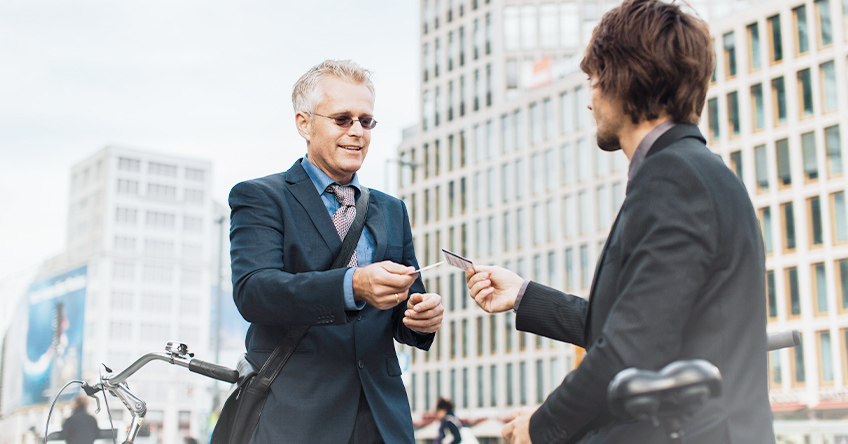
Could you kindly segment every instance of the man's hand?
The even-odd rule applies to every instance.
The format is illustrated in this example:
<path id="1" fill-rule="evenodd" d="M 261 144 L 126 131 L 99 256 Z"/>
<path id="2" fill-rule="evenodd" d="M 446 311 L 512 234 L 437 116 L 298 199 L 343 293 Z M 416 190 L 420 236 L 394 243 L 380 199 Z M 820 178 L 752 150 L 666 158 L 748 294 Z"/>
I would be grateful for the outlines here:
<path id="1" fill-rule="evenodd" d="M 407 309 L 404 314 L 403 322 L 406 327 L 421 333 L 434 333 L 439 330 L 443 316 L 444 308 L 441 303 L 441 299 L 440 295 L 433 293 L 424 293 L 426 294 L 415 293 L 407 300 Z"/>
<path id="2" fill-rule="evenodd" d="M 503 312 L 512 309 L 524 279 L 512 271 L 496 266 L 482 266 L 474 264 L 474 268 L 466 269 L 466 280 L 471 296 L 484 311 L 491 313 Z"/>
<path id="3" fill-rule="evenodd" d="M 512 421 L 506 424 L 502 430 L 502 435 L 509 444 L 532 444 L 529 432 L 529 425 L 531 416 L 536 410 L 536 408 L 525 408 L 522 409 L 514 415 Z"/>
<path id="4" fill-rule="evenodd" d="M 353 295 L 355 301 L 363 301 L 380 310 L 386 310 L 397 306 L 399 302 L 407 300 L 408 290 L 415 281 L 418 275 L 414 273 L 415 267 L 406 266 L 389 261 L 383 261 L 355 269 L 353 276 Z"/>

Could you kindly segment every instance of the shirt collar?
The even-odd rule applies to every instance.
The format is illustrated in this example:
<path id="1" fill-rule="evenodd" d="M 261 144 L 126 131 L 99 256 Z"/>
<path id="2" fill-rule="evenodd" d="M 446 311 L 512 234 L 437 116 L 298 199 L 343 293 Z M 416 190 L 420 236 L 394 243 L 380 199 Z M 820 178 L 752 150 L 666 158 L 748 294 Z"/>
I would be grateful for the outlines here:
<path id="1" fill-rule="evenodd" d="M 642 140 L 639 144 L 630 162 L 628 173 L 628 180 L 632 180 L 646 157 L 649 150 L 660 137 L 676 125 L 676 123 L 671 120 L 666 120 L 650 131 Z"/>
<path id="2" fill-rule="evenodd" d="M 331 178 L 323 171 L 308 160 L 307 156 L 304 156 L 302 162 L 302 166 L 318 191 L 319 195 L 325 192 L 328 186 L 337 182 Z M 354 187 L 358 194 L 361 190 L 357 174 L 355 173 L 351 181 L 348 185 Z"/>

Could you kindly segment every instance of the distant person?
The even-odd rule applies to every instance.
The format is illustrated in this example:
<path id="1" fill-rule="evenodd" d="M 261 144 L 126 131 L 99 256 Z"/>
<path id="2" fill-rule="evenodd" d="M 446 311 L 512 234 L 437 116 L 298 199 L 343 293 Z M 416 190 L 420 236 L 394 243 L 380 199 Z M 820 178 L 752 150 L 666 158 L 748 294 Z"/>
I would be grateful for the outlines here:
<path id="1" fill-rule="evenodd" d="M 712 42 L 707 25 L 701 20 L 680 10 L 680 5 L 659 0 L 627 0 L 605 14 L 594 30 L 580 67 L 588 75 L 599 148 L 605 151 L 622 150 L 630 161 L 626 197 L 599 256 L 588 300 L 525 279 L 502 267 L 476 266 L 466 272 L 467 283 L 477 304 L 488 312 L 516 311 L 516 328 L 586 348 L 586 353 L 579 365 L 534 412 L 521 414 L 502 430 L 509 443 L 651 444 L 668 442 L 665 431 L 646 422 L 615 420 L 608 407 L 607 386 L 618 372 L 630 367 L 657 370 L 678 359 L 705 359 L 721 370 L 725 388 L 682 426 L 689 444 L 771 444 L 775 442 L 768 396 L 764 238 L 750 198 L 741 181 L 706 145 L 698 125 L 715 63 Z"/>
<path id="2" fill-rule="evenodd" d="M 96 419 L 87 412 L 88 397 L 81 393 L 72 399 L 72 414 L 63 422 L 61 437 L 65 440 L 67 444 L 92 444 L 99 436 L 99 428 Z"/>
<path id="3" fill-rule="evenodd" d="M 436 410 L 436 417 L 440 420 L 440 424 L 437 437 L 432 444 L 456 444 L 462 442 L 461 431 L 463 424 L 454 414 L 454 406 L 451 400 L 445 398 L 441 398 L 437 401 Z"/>
<path id="4" fill-rule="evenodd" d="M 259 369 L 294 326 L 310 327 L 273 383 L 250 443 L 412 444 L 414 440 L 411 411 L 393 341 L 427 351 L 442 320 L 444 310 L 439 294 L 426 293 L 417 266 L 407 209 L 401 200 L 360 184 L 358 172 L 365 159 L 376 122 L 373 114 L 375 93 L 369 72 L 352 61 L 328 60 L 308 70 L 294 85 L 292 97 L 296 128 L 306 142 L 306 156 L 296 161 L 287 171 L 237 184 L 230 192 L 233 299 L 242 316 L 251 324 L 246 336 L 247 360 Z M 330 269 L 358 212 L 355 203 L 369 192 L 367 218 L 353 256 L 345 267 Z"/>

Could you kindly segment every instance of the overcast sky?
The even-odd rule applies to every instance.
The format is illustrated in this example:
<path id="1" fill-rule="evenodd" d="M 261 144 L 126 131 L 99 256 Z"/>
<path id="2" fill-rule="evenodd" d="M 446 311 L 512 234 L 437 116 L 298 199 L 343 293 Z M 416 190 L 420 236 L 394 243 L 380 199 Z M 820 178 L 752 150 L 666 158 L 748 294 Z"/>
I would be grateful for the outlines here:
<path id="1" fill-rule="evenodd" d="M 419 104 L 419 8 L 416 0 L 302 1 L 280 0 L 149 0 L 138 2 L 95 0 L 3 0 L 0 4 L 0 169 L 0 290 L 64 248 L 70 168 L 109 144 L 209 159 L 214 163 L 214 198 L 224 204 L 230 188 L 238 181 L 282 171 L 305 152 L 305 143 L 295 131 L 290 97 L 292 84 L 311 66 L 327 58 L 352 59 L 373 71 L 376 88 L 375 118 L 379 120 L 360 179 L 367 185 L 383 190 L 385 165 L 400 142 L 402 129 L 416 123 Z"/>

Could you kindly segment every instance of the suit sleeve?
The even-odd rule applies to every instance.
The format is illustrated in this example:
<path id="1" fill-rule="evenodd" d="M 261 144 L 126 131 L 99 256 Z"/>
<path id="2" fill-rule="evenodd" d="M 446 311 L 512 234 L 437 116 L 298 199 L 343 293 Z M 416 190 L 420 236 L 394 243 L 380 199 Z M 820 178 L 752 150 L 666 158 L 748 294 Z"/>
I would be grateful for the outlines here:
<path id="1" fill-rule="evenodd" d="M 622 242 L 618 249 L 606 253 L 622 263 L 618 277 L 599 274 L 599 279 L 614 279 L 617 298 L 610 311 L 600 335 L 594 339 L 581 363 L 545 401 L 531 418 L 530 427 L 532 442 L 537 443 L 569 440 L 581 435 L 598 419 L 608 417 L 606 389 L 615 374 L 627 367 L 658 369 L 679 356 L 683 331 L 694 302 L 710 275 L 710 268 L 719 243 L 714 202 L 702 178 L 678 155 L 658 155 L 642 164 L 642 169 L 630 188 L 620 217 Z M 529 292 L 530 300 L 536 299 L 534 292 Z M 522 300 L 521 313 L 528 301 Z"/>
<path id="2" fill-rule="evenodd" d="M 564 293 L 546 286 L 531 281 L 526 289 L 516 316 L 516 329 L 525 331 L 582 347 L 586 347 L 585 342 L 585 324 L 588 301 L 580 297 Z"/>
<path id="3" fill-rule="evenodd" d="M 393 310 L 393 317 L 394 337 L 398 342 L 419 348 L 428 351 L 435 337 L 435 333 L 428 334 L 416 332 L 410 329 L 403 324 L 403 318 L 407 305 L 405 302 L 396 306 Z M 415 255 L 413 239 L 407 211 L 405 205 L 401 200 L 400 205 L 402 212 L 403 250 L 403 264 L 418 268 L 418 263 Z M 416 293 L 424 293 L 425 289 L 420 275 L 409 290 L 409 295 Z M 393 229 L 390 225 L 388 228 Z"/>
<path id="4" fill-rule="evenodd" d="M 318 271 L 291 273 L 284 271 L 283 265 L 285 236 L 298 233 L 287 233 L 279 202 L 271 198 L 267 189 L 252 181 L 237 184 L 230 193 L 229 202 L 231 209 L 231 226 L 230 230 L 233 295 L 235 304 L 246 321 L 253 323 L 275 325 L 331 325 L 347 323 L 347 316 L 344 309 L 343 281 L 346 268 Z"/>

